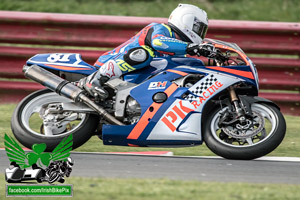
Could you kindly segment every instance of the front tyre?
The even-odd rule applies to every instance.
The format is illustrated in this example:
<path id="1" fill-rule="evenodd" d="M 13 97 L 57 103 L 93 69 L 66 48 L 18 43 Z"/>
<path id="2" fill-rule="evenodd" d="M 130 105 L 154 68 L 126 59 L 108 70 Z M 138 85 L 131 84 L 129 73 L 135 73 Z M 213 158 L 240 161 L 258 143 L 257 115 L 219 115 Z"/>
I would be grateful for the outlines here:
<path id="1" fill-rule="evenodd" d="M 97 115 L 90 114 L 84 113 L 72 113 L 68 112 L 60 114 L 58 117 L 65 116 L 65 115 L 70 117 L 75 116 L 71 119 L 67 123 L 60 126 L 52 126 L 55 128 L 45 130 L 45 121 L 41 117 L 41 113 L 45 107 L 50 104 L 71 102 L 71 100 L 61 96 L 47 89 L 43 89 L 45 90 L 40 90 L 29 95 L 19 103 L 14 112 L 11 121 L 11 128 L 13 133 L 19 142 L 23 144 L 26 148 L 32 148 L 32 145 L 35 144 L 45 143 L 47 146 L 46 151 L 50 152 L 61 142 L 63 138 L 67 137 L 68 135 L 73 134 L 73 144 L 72 148 L 74 149 L 80 146 L 90 139 L 90 138 L 94 133 L 99 123 L 99 119 Z"/>
<path id="2" fill-rule="evenodd" d="M 204 140 L 209 149 L 216 154 L 222 157 L 229 159 L 251 160 L 265 155 L 273 151 L 282 141 L 285 135 L 286 129 L 286 125 L 284 117 L 278 109 L 272 105 L 261 103 L 253 103 L 251 107 L 253 114 L 253 118 L 249 119 L 249 123 L 245 125 L 233 124 L 220 128 L 219 126 L 220 112 L 228 108 L 218 108 L 213 111 L 205 123 Z"/>

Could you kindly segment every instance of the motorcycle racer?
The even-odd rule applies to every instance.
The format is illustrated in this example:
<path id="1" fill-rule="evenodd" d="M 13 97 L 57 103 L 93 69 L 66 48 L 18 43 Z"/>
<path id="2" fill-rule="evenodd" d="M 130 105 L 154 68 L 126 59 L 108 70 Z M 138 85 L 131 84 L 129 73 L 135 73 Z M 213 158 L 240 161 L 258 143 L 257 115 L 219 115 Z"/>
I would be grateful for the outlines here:
<path id="1" fill-rule="evenodd" d="M 108 92 L 102 88 L 103 84 L 110 79 L 117 78 L 126 73 L 149 66 L 154 57 L 177 56 L 182 56 L 187 54 L 192 55 L 200 55 L 211 58 L 214 51 L 214 45 L 201 43 L 205 37 L 208 26 L 208 20 L 206 12 L 196 6 L 188 4 L 179 4 L 178 7 L 173 10 L 168 20 L 168 24 L 151 23 L 134 36 L 116 48 L 101 55 L 94 65 L 100 69 L 98 71 L 78 81 L 77 86 L 87 91 L 91 96 L 98 97 L 102 100 L 108 97 Z"/>

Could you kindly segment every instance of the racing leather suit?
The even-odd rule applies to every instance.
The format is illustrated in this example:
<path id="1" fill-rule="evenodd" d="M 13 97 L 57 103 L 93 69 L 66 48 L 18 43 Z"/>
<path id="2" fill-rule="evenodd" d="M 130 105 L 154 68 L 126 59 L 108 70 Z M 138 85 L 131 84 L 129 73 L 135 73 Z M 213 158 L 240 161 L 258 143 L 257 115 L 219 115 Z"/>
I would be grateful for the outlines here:
<path id="1" fill-rule="evenodd" d="M 154 57 L 162 57 L 170 55 L 183 55 L 187 54 L 187 48 L 189 43 L 179 40 L 175 38 L 175 32 L 173 32 L 169 26 L 165 24 L 151 23 L 134 36 L 127 41 L 116 48 L 112 50 L 107 52 L 100 56 L 94 65 L 97 67 L 100 67 L 100 73 L 102 76 L 106 76 L 110 78 L 120 77 L 123 74 L 148 66 Z"/>
<path id="2" fill-rule="evenodd" d="M 169 26 L 165 24 L 151 23 L 130 39 L 113 50 L 107 52 L 100 56 L 94 65 L 101 68 L 98 71 L 85 78 L 81 79 L 77 84 L 77 86 L 84 89 L 92 96 L 99 96 L 102 100 L 108 97 L 107 91 L 103 89 L 102 85 L 110 79 L 117 78 L 129 72 L 140 69 L 144 67 L 149 66 L 154 57 L 178 56 L 182 56 L 187 54 L 192 55 L 204 55 L 206 54 L 198 49 L 201 45 L 186 42 L 176 39 L 176 34 Z"/>

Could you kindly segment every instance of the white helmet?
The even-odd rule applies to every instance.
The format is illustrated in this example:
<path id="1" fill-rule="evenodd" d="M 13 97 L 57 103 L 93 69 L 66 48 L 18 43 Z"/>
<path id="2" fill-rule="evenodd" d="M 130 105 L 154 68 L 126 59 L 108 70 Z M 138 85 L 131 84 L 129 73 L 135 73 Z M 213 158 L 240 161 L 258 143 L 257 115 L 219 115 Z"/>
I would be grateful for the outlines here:
<path id="1" fill-rule="evenodd" d="M 168 23 L 175 32 L 185 41 L 200 44 L 204 38 L 206 34 L 208 26 L 208 22 L 207 13 L 203 10 L 199 8 L 196 6 L 188 4 L 179 4 L 177 8 L 173 10 L 168 20 Z"/>

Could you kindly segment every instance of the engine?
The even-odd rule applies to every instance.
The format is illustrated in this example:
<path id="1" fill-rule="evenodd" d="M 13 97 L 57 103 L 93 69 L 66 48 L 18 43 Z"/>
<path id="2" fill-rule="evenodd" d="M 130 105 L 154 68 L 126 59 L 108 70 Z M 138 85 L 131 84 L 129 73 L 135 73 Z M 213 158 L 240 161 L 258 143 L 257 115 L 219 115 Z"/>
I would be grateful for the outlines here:
<path id="1" fill-rule="evenodd" d="M 139 119 L 141 114 L 141 108 L 139 103 L 133 98 L 129 96 L 127 100 L 127 102 L 125 110 L 125 115 L 124 122 L 126 123 L 133 124 L 137 122 L 138 122 Z"/>

